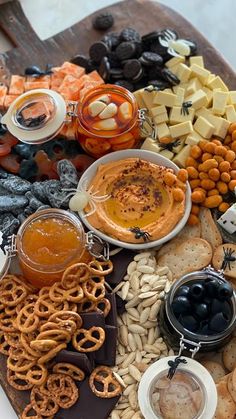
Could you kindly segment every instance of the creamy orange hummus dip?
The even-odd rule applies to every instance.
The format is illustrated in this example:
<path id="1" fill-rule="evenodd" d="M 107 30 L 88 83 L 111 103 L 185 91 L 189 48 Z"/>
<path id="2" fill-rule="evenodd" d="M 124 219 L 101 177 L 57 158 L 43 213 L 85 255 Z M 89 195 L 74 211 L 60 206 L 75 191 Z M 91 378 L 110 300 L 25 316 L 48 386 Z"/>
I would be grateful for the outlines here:
<path id="1" fill-rule="evenodd" d="M 99 166 L 96 174 L 90 184 L 98 195 L 110 194 L 110 198 L 103 202 L 96 203 L 96 212 L 91 215 L 87 218 L 90 224 L 97 229 L 110 236 L 119 240 L 130 243 L 143 243 L 144 241 L 155 240 L 162 238 L 172 231 L 183 215 L 185 210 L 185 197 L 186 185 L 177 179 L 172 169 L 161 166 L 136 158 L 122 159 L 124 160 L 115 161 Z M 137 235 L 135 227 L 148 234 L 144 235 Z"/>

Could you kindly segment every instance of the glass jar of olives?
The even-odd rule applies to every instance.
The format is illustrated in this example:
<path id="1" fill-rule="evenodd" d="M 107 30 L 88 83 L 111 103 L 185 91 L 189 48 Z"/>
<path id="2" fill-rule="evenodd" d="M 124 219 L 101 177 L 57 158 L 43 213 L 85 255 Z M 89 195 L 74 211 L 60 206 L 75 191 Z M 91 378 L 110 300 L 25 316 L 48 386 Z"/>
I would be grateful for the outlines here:
<path id="1" fill-rule="evenodd" d="M 229 282 L 224 277 L 221 272 L 217 272 L 210 267 L 200 271 L 196 271 L 186 275 L 181 278 L 174 283 L 166 297 L 160 313 L 160 323 L 163 335 L 166 341 L 174 348 L 188 349 L 194 354 L 198 351 L 210 351 L 215 350 L 224 345 L 229 339 L 236 325 L 236 294 Z"/>

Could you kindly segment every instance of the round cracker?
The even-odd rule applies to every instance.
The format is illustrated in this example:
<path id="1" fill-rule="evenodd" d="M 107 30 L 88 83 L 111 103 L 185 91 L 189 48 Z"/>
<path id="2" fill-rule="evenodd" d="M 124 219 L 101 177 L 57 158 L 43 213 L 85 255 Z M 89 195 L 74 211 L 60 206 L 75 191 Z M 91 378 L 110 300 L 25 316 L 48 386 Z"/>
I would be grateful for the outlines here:
<path id="1" fill-rule="evenodd" d="M 223 366 L 219 363 L 214 361 L 206 360 L 204 362 L 204 359 L 201 363 L 208 371 L 211 375 L 215 383 L 218 383 L 220 379 L 221 379 L 226 375 L 226 371 Z"/>
<path id="2" fill-rule="evenodd" d="M 221 381 L 216 385 L 218 397 L 217 407 L 215 412 L 214 419 L 234 419 L 234 417 L 236 413 L 236 405 L 228 390 L 227 383 L 223 381 Z"/>
<path id="3" fill-rule="evenodd" d="M 233 337 L 231 340 L 224 348 L 222 357 L 224 366 L 230 371 L 233 371 L 236 365 L 236 337 Z"/>
<path id="4" fill-rule="evenodd" d="M 236 391 L 233 385 L 232 374 L 233 373 L 231 373 L 228 378 L 227 384 L 228 390 L 231 396 L 235 403 L 236 403 Z"/>

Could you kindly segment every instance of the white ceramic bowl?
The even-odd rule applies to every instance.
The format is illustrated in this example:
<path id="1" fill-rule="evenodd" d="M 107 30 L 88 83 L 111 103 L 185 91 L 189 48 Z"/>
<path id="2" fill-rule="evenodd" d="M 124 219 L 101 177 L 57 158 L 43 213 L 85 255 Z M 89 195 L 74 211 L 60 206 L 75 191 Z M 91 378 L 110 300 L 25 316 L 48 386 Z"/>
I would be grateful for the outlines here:
<path id="1" fill-rule="evenodd" d="M 79 211 L 79 216 L 88 229 L 95 232 L 99 237 L 115 246 L 130 249 L 139 250 L 151 248 L 159 246 L 173 238 L 178 234 L 185 225 L 189 216 L 191 208 L 191 191 L 189 183 L 187 183 L 186 199 L 185 212 L 182 218 L 170 233 L 160 239 L 142 243 L 134 244 L 136 243 L 129 243 L 115 239 L 94 228 L 84 216 L 84 211 Z M 148 161 L 158 165 L 162 165 L 166 167 L 171 168 L 177 173 L 179 169 L 173 162 L 162 156 L 156 153 L 140 149 L 129 149 L 111 153 L 104 156 L 95 161 L 83 174 L 80 179 L 79 184 L 86 178 L 90 184 L 95 175 L 99 166 L 107 163 L 133 157 Z"/>

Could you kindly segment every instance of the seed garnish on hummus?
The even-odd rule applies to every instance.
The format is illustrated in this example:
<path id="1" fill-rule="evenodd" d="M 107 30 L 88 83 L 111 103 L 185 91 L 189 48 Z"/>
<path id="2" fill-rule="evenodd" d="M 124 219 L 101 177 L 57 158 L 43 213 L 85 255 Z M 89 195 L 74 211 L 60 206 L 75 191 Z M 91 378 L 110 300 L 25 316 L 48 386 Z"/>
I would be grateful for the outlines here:
<path id="1" fill-rule="evenodd" d="M 144 236 L 138 237 L 131 231 L 135 227 L 146 232 L 149 240 L 156 240 L 168 234 L 175 226 L 184 214 L 185 206 L 185 195 L 186 185 L 177 178 L 173 170 L 138 158 L 128 158 L 122 160 L 110 162 L 99 166 L 96 174 L 90 184 L 98 194 L 104 195 L 107 194 L 111 197 L 104 202 L 98 202 L 95 213 L 88 217 L 89 223 L 97 229 L 119 240 L 132 243 L 144 242 Z"/>

